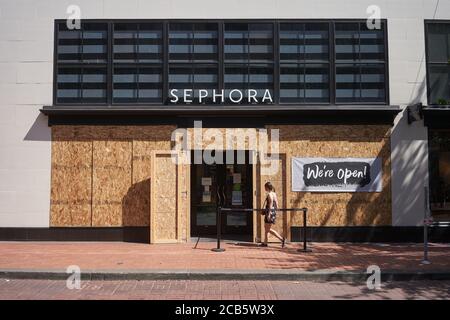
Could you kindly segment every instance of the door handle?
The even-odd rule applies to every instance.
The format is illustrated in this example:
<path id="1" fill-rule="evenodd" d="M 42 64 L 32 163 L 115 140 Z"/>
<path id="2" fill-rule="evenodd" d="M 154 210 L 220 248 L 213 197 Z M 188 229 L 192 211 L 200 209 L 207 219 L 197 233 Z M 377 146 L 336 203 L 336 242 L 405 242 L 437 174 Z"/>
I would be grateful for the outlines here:
<path id="1" fill-rule="evenodd" d="M 226 203 L 225 204 L 226 200 L 225 185 L 223 185 L 222 188 L 223 202 L 222 206 L 224 206 Z"/>
<path id="2" fill-rule="evenodd" d="M 222 206 L 222 199 L 220 193 L 220 186 L 217 186 L 216 193 L 219 207 L 220 206 Z"/>

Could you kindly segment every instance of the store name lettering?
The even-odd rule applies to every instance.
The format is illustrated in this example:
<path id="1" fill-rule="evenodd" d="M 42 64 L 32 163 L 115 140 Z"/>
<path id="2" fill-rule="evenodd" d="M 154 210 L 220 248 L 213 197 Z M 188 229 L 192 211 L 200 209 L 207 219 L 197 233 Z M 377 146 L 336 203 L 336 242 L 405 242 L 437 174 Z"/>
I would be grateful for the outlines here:
<path id="1" fill-rule="evenodd" d="M 273 103 L 273 99 L 271 93 L 269 89 L 265 89 L 263 97 L 258 97 L 257 90 L 253 89 L 243 90 L 233 89 L 226 93 L 225 94 L 225 90 L 213 90 L 199 89 L 195 93 L 193 89 L 185 89 L 181 90 L 177 89 L 170 89 L 170 103 L 179 103 L 180 101 L 184 103 L 192 103 L 194 98 L 194 97 L 198 97 L 198 102 L 201 103 L 205 102 L 206 99 L 212 98 L 213 103 L 224 103 L 225 99 L 229 100 L 232 103 L 238 104 L 243 102 L 252 103 Z"/>

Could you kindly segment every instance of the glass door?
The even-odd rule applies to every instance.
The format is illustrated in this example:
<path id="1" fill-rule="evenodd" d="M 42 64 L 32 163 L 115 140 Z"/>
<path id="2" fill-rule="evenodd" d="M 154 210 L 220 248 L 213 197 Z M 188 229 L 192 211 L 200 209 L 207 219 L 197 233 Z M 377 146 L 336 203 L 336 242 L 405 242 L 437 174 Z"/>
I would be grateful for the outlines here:
<path id="1" fill-rule="evenodd" d="M 223 187 L 225 196 L 224 197 L 224 203 L 223 207 L 235 209 L 245 209 L 252 208 L 252 194 L 253 190 L 252 185 L 252 173 L 251 166 L 248 162 L 248 153 L 246 153 L 246 160 L 245 164 L 229 164 L 225 165 L 225 182 Z M 238 211 L 228 212 L 223 214 L 223 229 L 225 234 L 252 234 L 252 212 Z"/>
<path id="2" fill-rule="evenodd" d="M 191 167 L 191 236 L 197 236 L 206 235 L 215 236 L 217 231 L 216 226 L 217 211 L 218 207 L 239 209 L 252 207 L 252 173 L 251 166 L 248 161 L 248 152 L 245 152 L 245 164 L 226 164 L 225 153 L 223 156 L 223 164 L 193 164 Z M 223 235 L 249 235 L 251 238 L 252 230 L 252 213 L 242 211 L 240 212 L 231 212 L 222 214 L 220 220 Z"/>
<path id="3" fill-rule="evenodd" d="M 216 224 L 217 208 L 221 203 L 222 199 L 220 187 L 222 183 L 220 175 L 223 170 L 221 165 L 212 164 L 214 165 L 199 164 L 201 165 L 192 164 L 191 191 L 191 235 L 211 235 L 216 234 Z"/>

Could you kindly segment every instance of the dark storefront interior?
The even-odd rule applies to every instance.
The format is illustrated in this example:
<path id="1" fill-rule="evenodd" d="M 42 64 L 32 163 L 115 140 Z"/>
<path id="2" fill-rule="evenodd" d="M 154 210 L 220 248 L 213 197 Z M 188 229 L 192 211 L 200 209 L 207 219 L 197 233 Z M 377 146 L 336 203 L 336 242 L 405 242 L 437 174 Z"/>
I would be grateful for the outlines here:
<path id="1" fill-rule="evenodd" d="M 430 188 L 431 194 L 430 199 L 430 203 L 433 215 L 438 216 L 443 214 L 450 215 L 450 131 L 430 130 L 429 144 Z"/>
<path id="2" fill-rule="evenodd" d="M 426 40 L 427 64 L 428 102 L 430 107 L 425 108 L 425 124 L 429 129 L 429 162 L 430 184 L 430 205 L 433 217 L 447 219 L 450 215 L 450 132 L 448 129 L 450 109 L 448 107 L 450 104 L 450 23 L 447 21 L 425 21 Z"/>
<path id="3" fill-rule="evenodd" d="M 223 151 L 215 154 L 223 159 L 220 163 L 208 164 L 204 163 L 192 165 L 191 174 L 191 236 L 215 236 L 217 232 L 216 224 L 217 208 L 222 207 L 237 209 L 252 208 L 252 193 L 253 189 L 252 180 L 252 166 L 250 162 L 250 151 L 228 151 L 228 153 L 234 154 L 234 159 L 238 159 L 238 152 L 243 161 L 235 161 L 228 163 L 225 158 L 227 152 Z M 227 238 L 238 236 L 239 239 L 251 240 L 253 217 L 249 214 L 245 212 L 230 212 L 221 215 L 222 232 L 229 237 Z"/>

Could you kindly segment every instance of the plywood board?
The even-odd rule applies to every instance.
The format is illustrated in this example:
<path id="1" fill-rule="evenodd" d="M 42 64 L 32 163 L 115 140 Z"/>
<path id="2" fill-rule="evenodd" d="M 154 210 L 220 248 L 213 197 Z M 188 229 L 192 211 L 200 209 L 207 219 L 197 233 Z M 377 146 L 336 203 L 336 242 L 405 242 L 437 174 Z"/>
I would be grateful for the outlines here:
<path id="1" fill-rule="evenodd" d="M 170 138 L 175 126 L 161 126 L 52 126 L 52 172 L 50 226 L 149 226 L 151 159 L 152 150 L 170 150 L 171 144 Z"/>
<path id="2" fill-rule="evenodd" d="M 278 166 L 278 170 L 273 174 L 269 175 L 265 174 L 261 174 L 261 181 L 260 190 L 262 197 L 261 201 L 264 202 L 267 194 L 265 190 L 264 185 L 266 182 L 270 181 L 274 187 L 277 195 L 279 208 L 287 208 L 286 198 L 287 196 L 286 171 L 286 155 L 282 154 L 273 155 L 269 154 L 270 158 L 278 158 L 278 160 L 275 160 Z M 276 223 L 272 227 L 272 229 L 277 231 L 281 236 L 285 236 L 289 233 L 287 227 L 287 221 L 288 217 L 285 211 L 279 211 L 277 215 Z M 272 235 L 269 234 L 268 241 L 271 242 L 279 242 L 279 240 Z M 261 239 L 264 240 L 264 222 L 262 221 L 261 235 Z M 264 167 L 266 165 L 263 164 L 260 166 Z"/>
<path id="3" fill-rule="evenodd" d="M 62 204 L 52 203 L 51 208 L 51 215 L 50 226 L 53 227 L 67 226 L 82 227 L 87 227 L 91 226 L 91 203 L 85 204 Z"/>
<path id="4" fill-rule="evenodd" d="M 88 141 L 80 141 L 76 140 L 71 142 L 57 140 L 52 142 L 52 156 L 50 208 L 50 226 L 54 227 L 63 226 L 91 226 L 92 171 L 92 143 Z"/>
<path id="5" fill-rule="evenodd" d="M 93 191 L 92 226 L 122 226 L 123 217 L 122 215 L 124 204 L 123 200 L 126 196 L 131 186 L 131 166 L 132 144 L 130 141 L 123 141 L 110 140 L 106 141 L 94 141 L 93 148 Z"/>
<path id="6" fill-rule="evenodd" d="M 283 207 L 309 207 L 308 225 L 319 226 L 384 225 L 391 225 L 390 126 L 382 125 L 347 126 L 341 125 L 326 126 L 316 125 L 279 125 L 266 127 L 280 130 L 280 154 L 286 156 L 281 171 L 270 177 L 260 175 L 261 168 L 259 163 L 254 168 L 255 206 L 261 206 L 265 192 L 263 188 L 265 181 L 270 180 L 274 183 Z M 174 126 L 52 126 L 52 164 L 50 226 L 149 226 L 152 206 L 150 197 L 152 182 L 161 184 L 159 189 L 170 193 L 174 190 L 163 187 L 163 180 L 153 180 L 152 154 L 156 149 L 168 153 L 171 147 L 170 137 Z M 314 157 L 381 157 L 383 165 L 383 193 L 299 193 L 290 191 L 290 159 L 295 156 Z M 167 218 L 171 225 L 167 232 L 160 226 L 160 238 L 172 241 L 188 239 L 190 231 L 189 223 L 190 219 L 189 206 L 190 197 L 189 166 L 180 166 L 176 178 L 178 185 L 177 220 Z M 168 181 L 173 181 L 175 168 L 161 160 L 157 161 L 161 171 L 168 170 L 161 176 Z M 302 225 L 302 214 L 298 213 L 286 218 L 281 225 L 285 228 Z M 156 213 L 171 213 L 175 204 L 164 198 L 161 203 L 165 209 L 155 203 Z M 262 236 L 262 217 L 255 215 L 254 234 Z M 182 226 L 174 229 L 174 223 Z"/>
<path id="7" fill-rule="evenodd" d="M 151 160 L 153 150 L 170 150 L 171 144 L 170 140 L 171 132 L 174 128 L 171 126 L 160 126 L 158 127 L 143 127 L 139 137 L 133 137 L 132 154 L 132 185 L 126 196 L 123 217 L 123 226 L 149 226 L 150 198 Z"/>
<path id="8" fill-rule="evenodd" d="M 257 152 L 251 149 L 250 153 L 250 157 L 252 160 L 252 207 L 255 209 L 260 209 L 261 205 L 258 202 L 258 198 L 257 187 L 259 179 L 258 176 L 259 175 L 258 168 L 258 159 Z M 258 225 L 261 216 L 259 211 L 252 212 L 253 222 L 252 238 L 254 242 L 260 241 L 260 237 L 258 231 Z"/>
<path id="9" fill-rule="evenodd" d="M 181 224 L 181 211 L 180 204 L 181 200 L 180 187 L 181 166 L 173 162 L 173 153 L 165 151 L 154 151 L 152 155 L 152 173 L 150 193 L 151 197 L 150 226 L 150 233 L 151 243 L 161 243 L 180 242 L 182 237 Z"/>
<path id="10" fill-rule="evenodd" d="M 182 197 L 184 193 L 185 195 L 186 193 L 186 199 L 181 198 L 185 206 L 184 210 L 185 214 L 184 222 L 186 225 L 186 241 L 188 242 L 190 241 L 191 231 L 191 194 L 190 190 L 191 186 L 191 166 L 189 165 L 185 165 L 185 170 L 184 174 L 186 179 L 185 186 L 185 191 L 182 191 Z"/>
<path id="11" fill-rule="evenodd" d="M 280 151 L 288 156 L 289 162 L 292 157 L 378 157 L 382 158 L 383 182 L 383 191 L 379 193 L 324 193 L 292 192 L 290 183 L 288 190 L 288 206 L 293 207 L 309 207 L 308 225 L 317 226 L 368 226 L 391 225 L 391 200 L 390 127 L 382 125 L 354 126 L 339 126 L 276 126 L 280 131 Z M 302 226 L 302 212 L 291 214 L 290 223 L 294 226 Z"/>

